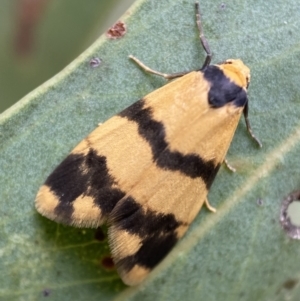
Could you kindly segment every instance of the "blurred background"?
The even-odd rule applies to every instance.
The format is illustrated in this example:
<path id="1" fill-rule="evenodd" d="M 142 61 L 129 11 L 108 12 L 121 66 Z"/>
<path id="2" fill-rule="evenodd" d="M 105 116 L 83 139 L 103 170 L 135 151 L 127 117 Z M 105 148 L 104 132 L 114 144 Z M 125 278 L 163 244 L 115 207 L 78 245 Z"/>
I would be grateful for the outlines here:
<path id="1" fill-rule="evenodd" d="M 91 0 L 85 1 L 63 0 L 0 0 L 0 114 L 28 93 L 60 71 L 88 47 L 103 33 L 117 21 L 135 0 Z"/>

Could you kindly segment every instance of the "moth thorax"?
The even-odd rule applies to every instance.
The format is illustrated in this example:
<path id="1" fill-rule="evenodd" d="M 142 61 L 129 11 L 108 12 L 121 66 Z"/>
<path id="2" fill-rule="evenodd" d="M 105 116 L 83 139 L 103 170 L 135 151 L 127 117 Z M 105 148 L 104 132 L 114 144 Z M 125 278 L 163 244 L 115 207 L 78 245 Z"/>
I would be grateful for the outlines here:
<path id="1" fill-rule="evenodd" d="M 228 59 L 220 65 L 220 67 L 228 78 L 236 84 L 243 88 L 247 89 L 248 86 L 250 82 L 250 69 L 239 59 Z"/>

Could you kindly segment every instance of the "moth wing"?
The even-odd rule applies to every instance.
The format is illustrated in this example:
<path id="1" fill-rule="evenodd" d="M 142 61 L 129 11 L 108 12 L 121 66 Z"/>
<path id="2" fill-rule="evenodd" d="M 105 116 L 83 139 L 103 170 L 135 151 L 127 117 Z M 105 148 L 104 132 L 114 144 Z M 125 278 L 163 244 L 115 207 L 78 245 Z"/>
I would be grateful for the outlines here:
<path id="1" fill-rule="evenodd" d="M 109 238 L 114 260 L 125 283 L 134 284 L 141 282 L 148 273 L 169 251 L 183 234 L 202 206 L 210 186 L 228 149 L 242 110 L 229 103 L 217 109 L 211 108 L 208 102 L 209 83 L 205 81 L 201 72 L 193 72 L 155 91 L 98 127 L 77 146 L 49 177 L 38 193 L 36 201 L 36 207 L 40 213 L 56 221 L 77 226 L 97 227 L 109 217 L 111 222 Z"/>
<path id="2" fill-rule="evenodd" d="M 138 180 L 145 168 L 152 164 L 152 155 L 150 149 L 138 132 L 138 127 L 136 123 L 130 121 L 126 118 L 116 115 L 99 126 L 84 139 L 79 144 L 52 173 L 38 192 L 35 203 L 38 211 L 43 215 L 58 222 L 79 227 L 97 227 L 105 222 L 107 217 L 118 201 L 124 197 L 126 193 Z"/>
<path id="3" fill-rule="evenodd" d="M 168 106 L 172 103 L 175 89 L 174 82 L 155 91 L 150 99 L 150 107 L 146 108 L 143 99 L 137 102 L 119 114 L 111 118 L 99 126 L 84 139 L 51 174 L 38 192 L 35 204 L 39 212 L 50 219 L 66 224 L 81 227 L 97 227 L 105 221 L 116 204 L 139 180 L 144 171 L 153 163 L 153 151 L 160 153 L 160 149 L 153 150 L 144 136 L 152 137 L 155 139 L 165 135 L 163 124 L 154 122 L 154 129 L 151 125 L 151 115 L 158 105 L 159 111 L 168 110 Z M 181 118 L 179 114 L 176 119 L 179 123 L 176 128 L 181 128 Z M 166 100 L 161 94 L 171 97 L 171 102 Z M 180 86 L 183 79 L 178 79 Z M 183 80 L 184 86 L 189 83 Z M 164 139 L 157 139 L 159 143 Z M 169 85 L 173 87 L 170 91 Z M 164 145 L 159 146 L 163 149 Z M 180 109 L 175 111 L 179 113 Z"/>
<path id="4" fill-rule="evenodd" d="M 129 285 L 135 285 L 141 282 L 148 274 L 166 255 L 185 232 L 201 208 L 206 198 L 208 190 L 227 152 L 243 108 L 228 104 L 220 108 L 211 108 L 208 103 L 208 93 L 209 87 L 200 72 L 193 72 L 144 97 L 143 111 L 148 110 L 148 114 L 135 115 L 125 110 L 122 115 L 131 121 L 135 121 L 139 126 L 139 133 L 149 145 L 152 153 L 152 164 L 140 174 L 138 180 L 115 207 L 110 216 L 109 240 L 114 261 L 124 282 Z"/>

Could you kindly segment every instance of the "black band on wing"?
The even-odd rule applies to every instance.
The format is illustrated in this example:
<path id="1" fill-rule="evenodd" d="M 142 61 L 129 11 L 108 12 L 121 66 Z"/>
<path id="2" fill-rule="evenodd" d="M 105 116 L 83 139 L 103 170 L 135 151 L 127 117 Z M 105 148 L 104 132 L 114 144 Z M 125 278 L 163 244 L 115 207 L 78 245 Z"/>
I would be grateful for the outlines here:
<path id="1" fill-rule="evenodd" d="M 152 113 L 151 108 L 148 107 L 144 108 L 145 101 L 141 99 L 120 113 L 119 116 L 126 118 L 137 123 L 139 133 L 149 144 L 152 150 L 153 160 L 160 168 L 175 171 L 179 171 L 192 178 L 201 177 L 205 183 L 208 189 L 209 189 L 214 178 L 220 166 L 220 165 L 215 166 L 214 160 L 207 161 L 203 160 L 199 155 L 193 153 L 185 155 L 177 151 L 171 151 L 166 140 L 165 128 L 162 122 L 158 122 L 152 118 Z"/>
<path id="2" fill-rule="evenodd" d="M 45 183 L 56 196 L 59 200 L 59 205 L 56 207 L 55 212 L 58 216 L 63 217 L 64 222 L 68 224 L 72 221 L 71 217 L 73 213 L 74 209 L 72 204 L 80 195 L 93 197 L 95 203 L 102 210 L 102 214 L 106 216 L 110 213 L 119 200 L 124 197 L 125 193 L 118 189 L 113 187 L 115 180 L 109 173 L 106 163 L 106 157 L 97 155 L 93 149 L 91 149 L 87 155 L 79 154 L 70 154 L 53 172 L 48 178 Z"/>
<path id="3" fill-rule="evenodd" d="M 151 269 L 161 261 L 168 253 L 171 250 L 178 240 L 176 232 L 177 228 L 184 223 L 176 220 L 175 216 L 172 214 L 165 214 L 144 208 L 131 197 L 127 197 L 116 206 L 112 213 L 112 223 L 119 229 L 125 230 L 131 234 L 138 235 L 141 239 L 141 246 L 137 252 L 133 255 L 128 256 L 118 260 L 117 264 L 128 272 L 136 264 Z"/>

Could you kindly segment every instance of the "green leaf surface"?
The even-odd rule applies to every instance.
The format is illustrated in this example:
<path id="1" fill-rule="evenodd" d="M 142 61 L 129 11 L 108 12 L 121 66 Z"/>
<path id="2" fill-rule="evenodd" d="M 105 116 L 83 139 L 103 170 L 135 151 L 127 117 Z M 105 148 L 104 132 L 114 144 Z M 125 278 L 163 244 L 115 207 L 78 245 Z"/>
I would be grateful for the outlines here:
<path id="1" fill-rule="evenodd" d="M 253 130 L 263 143 L 263 149 L 258 149 L 248 136 L 243 120 L 239 126 L 228 155 L 229 162 L 239 170 L 234 175 L 222 167 L 209 193 L 210 202 L 219 210 L 214 215 L 203 209 L 191 226 L 188 232 L 167 257 L 140 286 L 128 288 L 122 283 L 115 271 L 103 266 L 103 258 L 110 255 L 107 243 L 95 239 L 96 230 L 75 228 L 59 225 L 42 217 L 35 211 L 34 202 L 36 191 L 57 164 L 96 126 L 144 95 L 164 84 L 163 79 L 145 73 L 128 60 L 128 55 L 133 54 L 151 67 L 168 73 L 200 68 L 205 56 L 200 46 L 194 15 L 194 2 L 190 0 L 142 1 L 136 3 L 122 18 L 127 27 L 127 34 L 119 40 L 110 40 L 103 36 L 59 74 L 32 92 L 0 116 L 0 203 L 0 300 L 77 300 L 229 300 L 300 300 L 300 242 L 288 238 L 279 225 L 279 213 L 283 198 L 300 186 L 299 160 L 300 146 L 300 79 L 299 66 L 300 56 L 299 1 L 230 0 L 225 3 L 201 2 L 204 31 L 214 53 L 213 63 L 229 58 L 241 58 L 251 69 L 251 85 L 249 89 L 250 118 Z M 99 68 L 91 68 L 89 62 L 92 57 L 102 58 Z"/>

